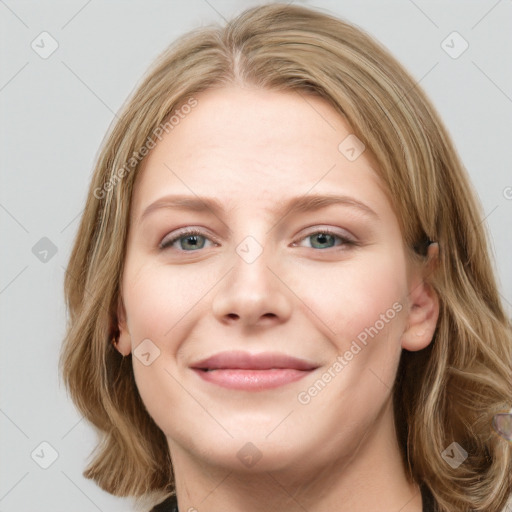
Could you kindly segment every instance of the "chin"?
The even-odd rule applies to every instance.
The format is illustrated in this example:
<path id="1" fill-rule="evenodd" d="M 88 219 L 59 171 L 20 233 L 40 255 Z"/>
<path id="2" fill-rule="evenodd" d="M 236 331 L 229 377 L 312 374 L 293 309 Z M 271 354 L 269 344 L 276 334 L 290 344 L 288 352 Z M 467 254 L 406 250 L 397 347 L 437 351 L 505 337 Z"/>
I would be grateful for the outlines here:
<path id="1" fill-rule="evenodd" d="M 213 466 L 234 472 L 253 475 L 261 473 L 280 471 L 297 466 L 297 462 L 301 460 L 300 454 L 296 453 L 297 446 L 293 447 L 284 448 L 277 443 L 250 441 L 251 436 L 247 436 L 241 441 L 237 439 L 231 440 L 222 446 L 218 446 L 212 451 L 202 452 L 201 456 L 203 460 Z"/>

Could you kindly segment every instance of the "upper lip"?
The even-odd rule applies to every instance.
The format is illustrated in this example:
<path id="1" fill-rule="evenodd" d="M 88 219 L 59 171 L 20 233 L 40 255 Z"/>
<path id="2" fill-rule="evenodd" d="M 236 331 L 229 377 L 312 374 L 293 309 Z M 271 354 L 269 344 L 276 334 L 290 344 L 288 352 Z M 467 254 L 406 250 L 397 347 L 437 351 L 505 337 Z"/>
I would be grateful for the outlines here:
<path id="1" fill-rule="evenodd" d="M 277 368 L 286 369 L 309 370 L 317 369 L 318 365 L 313 364 L 308 361 L 279 353 L 274 353 L 268 352 L 256 354 L 240 351 L 232 351 L 228 352 L 222 352 L 192 364 L 191 368 L 204 370 L 223 369 L 246 369 L 263 370 Z"/>

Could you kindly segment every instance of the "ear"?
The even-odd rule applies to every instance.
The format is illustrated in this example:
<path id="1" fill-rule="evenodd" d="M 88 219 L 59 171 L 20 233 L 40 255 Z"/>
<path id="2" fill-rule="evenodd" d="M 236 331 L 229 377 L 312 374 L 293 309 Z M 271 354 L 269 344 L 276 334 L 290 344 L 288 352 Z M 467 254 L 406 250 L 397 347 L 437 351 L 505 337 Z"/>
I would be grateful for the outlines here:
<path id="1" fill-rule="evenodd" d="M 439 313 L 439 300 L 437 294 L 428 281 L 429 275 L 437 265 L 439 252 L 439 248 L 437 243 L 433 243 L 429 245 L 427 256 L 427 264 L 423 267 L 423 271 L 417 271 L 415 276 L 411 281 L 411 287 L 409 293 L 410 307 L 407 319 L 407 326 L 401 337 L 401 343 L 403 348 L 410 351 L 418 351 L 423 349 L 431 343 L 437 324 Z"/>
<path id="2" fill-rule="evenodd" d="M 117 308 L 117 321 L 118 325 L 119 335 L 117 343 L 115 347 L 123 356 L 127 356 L 131 351 L 131 337 L 128 328 L 126 320 L 126 314 L 124 306 L 121 295 L 119 292 L 119 296 Z"/>

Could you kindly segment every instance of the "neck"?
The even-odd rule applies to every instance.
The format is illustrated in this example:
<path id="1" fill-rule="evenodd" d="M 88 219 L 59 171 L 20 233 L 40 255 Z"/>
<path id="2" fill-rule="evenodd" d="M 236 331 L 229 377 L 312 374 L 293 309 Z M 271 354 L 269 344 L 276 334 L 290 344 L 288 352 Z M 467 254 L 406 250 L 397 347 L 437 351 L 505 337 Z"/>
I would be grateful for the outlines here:
<path id="1" fill-rule="evenodd" d="M 357 446 L 351 447 L 350 452 L 328 460 L 314 460 L 314 454 L 307 458 L 307 463 L 290 466 L 274 471 L 253 471 L 257 467 L 241 472 L 236 468 L 207 465 L 177 444 L 168 441 L 176 478 L 176 490 L 180 511 L 193 511 L 206 509 L 210 512 L 219 512 L 227 510 L 250 512 L 267 512 L 272 509 L 287 512 L 302 510 L 310 512 L 366 512 L 373 509 L 382 512 L 422 512 L 422 503 L 419 485 L 408 481 L 402 462 L 396 436 L 391 405 L 388 401 L 378 422 L 365 432 Z"/>

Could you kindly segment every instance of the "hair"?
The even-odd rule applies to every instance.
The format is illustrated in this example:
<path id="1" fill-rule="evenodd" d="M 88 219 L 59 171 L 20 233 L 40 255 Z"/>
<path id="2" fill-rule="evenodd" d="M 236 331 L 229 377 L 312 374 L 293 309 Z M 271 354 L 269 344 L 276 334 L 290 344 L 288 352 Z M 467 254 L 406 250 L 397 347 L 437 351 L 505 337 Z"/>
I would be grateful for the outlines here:
<path id="1" fill-rule="evenodd" d="M 194 95 L 211 88 L 235 85 L 316 95 L 327 100 L 349 124 L 354 134 L 369 148 L 380 166 L 377 170 L 391 198 L 407 248 L 416 248 L 414 257 L 426 262 L 425 253 L 417 248 L 435 240 L 439 245 L 438 264 L 426 278 L 439 297 L 439 317 L 431 345 L 415 353 L 403 349 L 393 390 L 393 407 L 399 445 L 408 479 L 429 487 L 441 511 L 500 511 L 512 490 L 512 446 L 490 428 L 494 414 L 505 410 L 512 394 L 512 329 L 500 299 L 479 201 L 444 125 L 422 89 L 389 52 L 358 27 L 320 11 L 292 5 L 272 4 L 248 9 L 222 27 L 213 24 L 184 34 L 160 55 L 124 106 L 103 141 L 63 284 L 69 319 L 58 366 L 74 403 L 89 422 L 95 426 L 100 438 L 93 460 L 82 474 L 115 496 L 134 496 L 138 504 L 150 498 L 152 505 L 175 493 L 174 476 L 166 438 L 145 409 L 135 382 L 130 355 L 123 358 L 110 343 L 117 330 L 117 309 L 129 226 L 131 198 L 137 173 L 153 139 L 174 124 L 178 114 L 197 101 Z M 441 454 L 455 440 L 469 454 L 458 468 L 451 468 Z"/>

